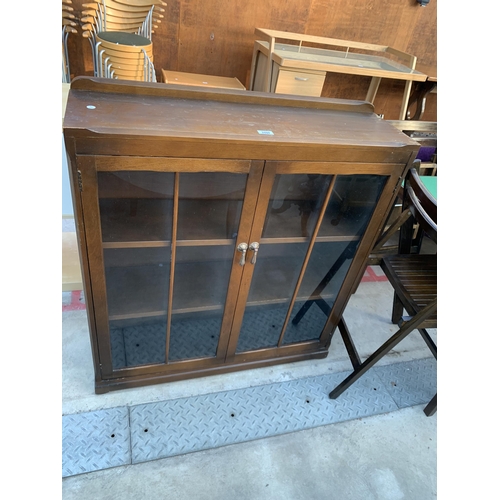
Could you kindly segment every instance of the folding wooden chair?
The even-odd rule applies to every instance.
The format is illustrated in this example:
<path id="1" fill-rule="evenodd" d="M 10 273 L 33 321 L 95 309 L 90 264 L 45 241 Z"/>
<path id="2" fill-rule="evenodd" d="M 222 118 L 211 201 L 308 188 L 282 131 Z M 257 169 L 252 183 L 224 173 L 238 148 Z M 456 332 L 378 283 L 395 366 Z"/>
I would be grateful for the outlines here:
<path id="1" fill-rule="evenodd" d="M 437 254 L 426 254 L 420 253 L 422 237 L 424 233 L 437 244 L 437 202 L 427 191 L 420 180 L 416 169 L 412 168 L 406 177 L 403 200 L 403 211 L 410 209 L 411 217 L 400 227 L 399 250 L 397 254 L 385 256 L 381 260 L 380 265 L 394 289 L 394 298 L 392 322 L 398 324 L 399 330 L 362 363 L 349 334 L 345 335 L 338 326 L 355 370 L 331 392 L 329 397 L 334 400 L 341 394 L 414 330 L 418 330 L 435 358 L 437 359 L 437 347 L 427 331 L 428 328 L 437 328 Z M 437 393 L 423 410 L 427 416 L 433 415 L 437 408 Z M 417 223 L 420 230 L 416 242 L 414 236 L 414 223 Z M 405 309 L 409 316 L 402 316 Z"/>
<path id="2" fill-rule="evenodd" d="M 379 236 L 372 249 L 369 257 L 367 261 L 367 266 L 374 265 L 380 265 L 382 258 L 388 255 L 398 253 L 398 245 L 397 234 L 403 224 L 408 220 L 411 215 L 409 208 L 402 210 L 402 203 L 404 192 L 403 186 L 401 186 L 392 211 L 389 215 L 384 228 Z M 422 163 L 420 159 L 415 159 L 413 166 L 420 177 L 422 173 Z M 423 181 L 429 183 L 432 177 L 426 176 L 419 178 Z"/>

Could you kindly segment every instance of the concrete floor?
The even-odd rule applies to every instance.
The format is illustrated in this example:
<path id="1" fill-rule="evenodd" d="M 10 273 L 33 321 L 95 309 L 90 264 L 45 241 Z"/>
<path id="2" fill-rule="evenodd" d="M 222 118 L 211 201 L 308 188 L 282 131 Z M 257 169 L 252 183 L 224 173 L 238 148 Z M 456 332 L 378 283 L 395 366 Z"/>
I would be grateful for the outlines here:
<path id="1" fill-rule="evenodd" d="M 64 478 L 62 482 L 63 499 L 137 499 L 159 497 L 171 497 L 177 499 L 318 499 L 413 499 L 424 500 L 436 498 L 436 433 L 437 415 L 426 418 L 420 405 L 385 414 L 339 423 L 279 436 L 139 464 L 120 467 Z M 351 368 L 339 334 L 335 335 L 327 358 L 258 369 L 96 395 L 93 388 L 93 371 L 85 310 L 68 310 L 63 313 L 63 415 L 145 403 L 261 385 L 328 373 L 345 371 Z M 389 322 L 392 299 L 391 287 L 385 280 L 362 283 L 348 305 L 345 317 L 362 358 L 367 356 L 398 328 Z M 430 357 L 430 352 L 418 333 L 414 332 L 381 361 L 380 365 Z M 63 302 L 69 300 L 68 295 L 63 294 Z"/>

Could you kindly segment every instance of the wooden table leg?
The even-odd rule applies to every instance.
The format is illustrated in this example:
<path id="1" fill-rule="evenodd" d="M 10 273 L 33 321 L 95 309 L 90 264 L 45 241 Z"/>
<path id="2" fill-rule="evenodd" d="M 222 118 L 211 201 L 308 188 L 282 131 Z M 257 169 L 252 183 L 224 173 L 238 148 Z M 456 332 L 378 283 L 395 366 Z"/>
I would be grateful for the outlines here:
<path id="1" fill-rule="evenodd" d="M 267 63 L 265 80 L 266 82 L 266 92 L 272 92 L 272 75 L 273 55 L 275 47 L 275 39 L 273 36 L 269 41 L 269 48 L 268 59 Z"/>
<path id="2" fill-rule="evenodd" d="M 402 105 L 399 117 L 399 120 L 405 120 L 407 112 L 409 99 L 412 86 L 412 82 L 411 81 L 407 81 L 405 85 L 405 89 L 404 91 Z"/>
<path id="3" fill-rule="evenodd" d="M 372 77 L 371 81 L 365 100 L 373 104 L 374 100 L 380 84 L 381 78 L 379 77 Z"/>

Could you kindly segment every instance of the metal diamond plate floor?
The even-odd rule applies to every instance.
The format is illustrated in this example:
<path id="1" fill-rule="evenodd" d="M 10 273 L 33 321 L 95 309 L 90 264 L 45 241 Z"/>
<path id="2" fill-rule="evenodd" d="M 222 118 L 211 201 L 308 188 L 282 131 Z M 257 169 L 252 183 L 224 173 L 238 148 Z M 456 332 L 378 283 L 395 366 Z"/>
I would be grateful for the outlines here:
<path id="1" fill-rule="evenodd" d="M 433 357 L 385 366 L 375 367 L 346 391 L 336 400 L 329 400 L 328 393 L 351 372 L 336 373 L 241 389 L 120 408 L 63 416 L 63 477 L 128 464 L 134 464 L 171 456 L 254 440 L 397 410 L 404 407 L 427 403 L 436 391 L 436 362 Z"/>
<path id="2" fill-rule="evenodd" d="M 131 459 L 130 450 L 130 431 L 128 409 L 122 407 L 92 412 L 63 416 L 62 429 L 63 438 L 62 443 L 63 451 L 62 455 L 63 469 L 63 477 L 123 465 L 130 464 Z"/>

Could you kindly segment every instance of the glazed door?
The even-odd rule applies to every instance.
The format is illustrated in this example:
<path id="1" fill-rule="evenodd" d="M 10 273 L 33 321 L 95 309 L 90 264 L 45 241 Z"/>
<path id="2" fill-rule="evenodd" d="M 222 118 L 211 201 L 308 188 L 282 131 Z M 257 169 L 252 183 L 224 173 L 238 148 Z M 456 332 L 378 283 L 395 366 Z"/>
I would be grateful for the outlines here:
<path id="1" fill-rule="evenodd" d="M 228 357 L 245 362 L 264 357 L 272 357 L 304 351 L 309 343 L 311 348 L 318 349 L 318 341 L 326 345 L 328 338 L 323 334 L 329 316 L 379 200 L 392 195 L 391 189 L 385 189 L 389 175 L 375 175 L 376 168 L 380 169 L 380 165 L 358 165 L 356 175 L 347 175 L 354 170 L 352 165 L 329 163 L 266 162 L 256 215 L 248 243 L 250 249 L 245 266 L 228 353 Z"/>
<path id="2" fill-rule="evenodd" d="M 88 247 L 93 249 L 89 254 L 89 265 L 100 360 L 103 375 L 109 377 L 125 377 L 131 375 L 145 375 L 166 371 L 181 372 L 214 366 L 224 363 L 243 269 L 238 243 L 249 239 L 263 168 L 263 162 L 223 160 L 103 157 L 78 157 L 78 163 L 81 179 L 85 229 Z"/>

